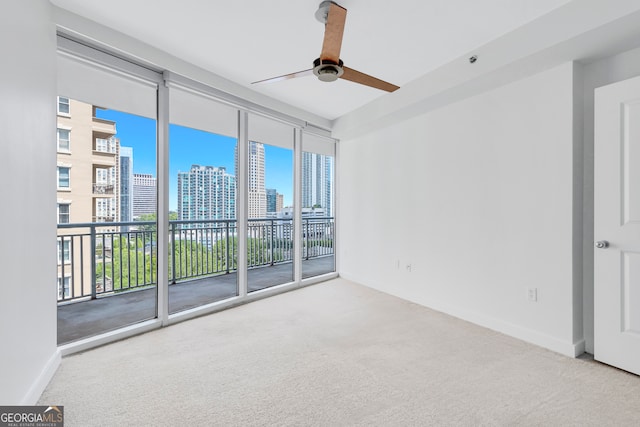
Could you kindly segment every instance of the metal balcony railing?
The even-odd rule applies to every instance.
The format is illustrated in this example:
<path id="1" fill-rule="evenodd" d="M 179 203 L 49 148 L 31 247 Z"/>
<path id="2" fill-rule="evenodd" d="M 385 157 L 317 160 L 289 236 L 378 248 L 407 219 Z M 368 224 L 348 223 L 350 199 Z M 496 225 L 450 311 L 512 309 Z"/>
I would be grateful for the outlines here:
<path id="1" fill-rule="evenodd" d="M 66 301 L 84 298 L 94 299 L 98 296 L 155 286 L 157 282 L 157 238 L 155 222 L 137 222 L 58 224 L 59 249 L 64 251 L 65 262 L 58 265 L 58 301 Z M 238 239 L 237 220 L 176 220 L 169 222 L 169 284 L 205 277 L 230 273 L 237 271 Z M 248 268 L 255 268 L 293 261 L 293 221 L 289 219 L 270 219 L 252 219 L 248 221 L 247 242 Z M 302 259 L 332 255 L 334 248 L 334 222 L 332 217 L 302 219 Z"/>
<path id="2" fill-rule="evenodd" d="M 95 184 L 94 182 L 93 187 L 93 194 L 98 195 L 113 195 L 114 193 L 114 185 L 112 184 Z"/>

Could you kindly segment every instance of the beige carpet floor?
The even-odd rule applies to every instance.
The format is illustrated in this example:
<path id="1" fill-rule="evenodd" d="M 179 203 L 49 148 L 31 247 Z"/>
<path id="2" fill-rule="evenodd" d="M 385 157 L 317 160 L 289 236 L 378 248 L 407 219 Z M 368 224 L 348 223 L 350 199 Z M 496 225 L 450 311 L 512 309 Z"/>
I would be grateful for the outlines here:
<path id="1" fill-rule="evenodd" d="M 64 405 L 66 426 L 502 426 L 640 426 L 640 377 L 589 360 L 569 358 L 341 279 L 327 282 L 165 328 L 66 358 L 40 400 L 39 405 Z"/>

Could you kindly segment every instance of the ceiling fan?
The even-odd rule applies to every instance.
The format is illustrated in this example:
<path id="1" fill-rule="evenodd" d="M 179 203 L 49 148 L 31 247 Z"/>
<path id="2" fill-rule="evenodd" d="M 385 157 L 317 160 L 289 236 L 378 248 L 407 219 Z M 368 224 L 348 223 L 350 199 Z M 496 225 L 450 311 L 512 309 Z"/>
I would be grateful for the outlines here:
<path id="1" fill-rule="evenodd" d="M 333 82 L 339 78 L 375 88 L 389 92 L 399 89 L 397 86 L 345 66 L 340 57 L 340 53 L 346 17 L 347 10 L 332 1 L 322 1 L 315 15 L 316 19 L 325 24 L 324 40 L 320 57 L 313 61 L 313 68 L 255 82 L 251 84 L 269 83 L 306 76 L 313 74 L 317 76 L 319 80 L 326 82 Z"/>

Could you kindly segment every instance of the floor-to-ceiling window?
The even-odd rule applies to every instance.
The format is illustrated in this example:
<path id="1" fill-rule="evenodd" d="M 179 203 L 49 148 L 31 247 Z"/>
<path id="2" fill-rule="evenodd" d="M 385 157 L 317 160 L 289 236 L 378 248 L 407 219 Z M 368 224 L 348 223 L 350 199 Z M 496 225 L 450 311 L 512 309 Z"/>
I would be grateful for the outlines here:
<path id="1" fill-rule="evenodd" d="M 156 179 L 156 96 L 158 75 L 118 61 L 113 62 L 135 71 L 141 71 L 142 75 L 108 67 L 62 50 L 58 57 L 59 95 L 57 99 L 57 141 L 50 142 L 57 144 L 58 270 L 58 343 L 63 344 L 96 335 L 157 317 L 157 261 L 156 209 L 155 200 L 144 200 L 136 196 L 136 175 L 141 174 Z M 66 40 L 66 47 L 75 44 Z M 148 194 L 155 195 L 155 186 Z"/>
<path id="2" fill-rule="evenodd" d="M 290 125 L 256 114 L 248 114 L 247 194 L 248 206 L 247 229 L 248 233 L 247 240 L 248 292 L 252 292 L 293 281 L 293 249 L 294 211 L 293 206 L 294 128 Z"/>
<path id="3" fill-rule="evenodd" d="M 239 246 L 238 240 L 236 200 L 238 196 L 236 157 L 238 123 L 238 110 L 222 104 L 203 94 L 173 85 L 170 90 L 169 165 L 169 314 L 233 297 L 238 295 L 237 259 Z"/>
<path id="4" fill-rule="evenodd" d="M 51 142 L 57 145 L 57 170 L 58 266 L 57 279 L 59 344 L 66 344 L 134 325 L 123 333 L 147 330 L 260 297 L 261 291 L 280 285 L 284 290 L 300 285 L 302 279 L 334 272 L 334 141 L 324 132 L 306 133 L 307 123 L 224 93 L 171 72 L 159 73 L 59 36 L 59 86 L 57 130 Z M 80 344 L 82 348 L 92 345 L 90 339 Z"/>
<path id="5" fill-rule="evenodd" d="M 335 162 L 335 144 L 332 140 L 304 132 L 302 141 L 301 188 L 301 207 L 302 225 L 301 230 L 302 248 L 302 278 L 307 278 L 335 271 L 335 204 L 334 200 L 335 188 L 334 180 Z"/>

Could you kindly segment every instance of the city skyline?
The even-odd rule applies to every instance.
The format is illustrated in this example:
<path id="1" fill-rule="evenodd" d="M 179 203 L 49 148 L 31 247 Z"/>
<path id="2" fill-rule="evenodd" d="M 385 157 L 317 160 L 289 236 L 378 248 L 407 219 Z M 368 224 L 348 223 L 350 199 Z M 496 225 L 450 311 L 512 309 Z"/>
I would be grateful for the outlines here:
<path id="1" fill-rule="evenodd" d="M 237 139 L 182 126 L 171 124 L 169 132 L 170 147 L 169 160 L 169 206 L 171 211 L 178 211 L 178 186 L 177 177 L 179 172 L 188 172 L 193 165 L 223 167 L 230 173 L 235 175 L 234 153 Z M 116 122 L 116 134 L 124 146 L 133 148 L 133 172 L 137 174 L 148 174 L 156 176 L 156 120 L 108 109 L 96 109 L 96 117 Z M 293 182 L 293 152 L 289 150 L 265 144 L 265 187 L 277 189 L 282 196 L 285 207 L 293 204 L 292 192 Z"/>

